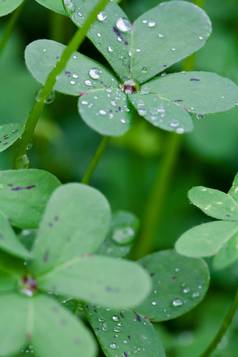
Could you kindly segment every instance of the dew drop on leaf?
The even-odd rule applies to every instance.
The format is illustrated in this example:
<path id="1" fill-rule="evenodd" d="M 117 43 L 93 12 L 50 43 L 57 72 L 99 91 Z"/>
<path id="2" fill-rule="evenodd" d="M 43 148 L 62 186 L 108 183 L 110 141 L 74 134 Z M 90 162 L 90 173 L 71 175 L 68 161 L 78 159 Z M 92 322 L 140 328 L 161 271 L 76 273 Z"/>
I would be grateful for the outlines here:
<path id="1" fill-rule="evenodd" d="M 131 23 L 125 18 L 119 18 L 117 21 L 116 25 L 117 27 L 120 31 L 125 33 L 131 31 L 132 27 Z"/>

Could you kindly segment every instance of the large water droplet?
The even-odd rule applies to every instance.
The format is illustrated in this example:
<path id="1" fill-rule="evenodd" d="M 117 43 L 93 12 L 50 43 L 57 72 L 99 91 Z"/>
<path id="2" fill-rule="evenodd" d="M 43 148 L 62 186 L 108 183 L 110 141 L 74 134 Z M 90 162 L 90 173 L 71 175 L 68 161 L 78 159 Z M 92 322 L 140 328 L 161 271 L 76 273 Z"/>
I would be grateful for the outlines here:
<path id="1" fill-rule="evenodd" d="M 120 31 L 125 33 L 131 31 L 132 27 L 131 23 L 125 18 L 119 18 L 117 21 L 116 25 L 117 27 Z"/>
<path id="2" fill-rule="evenodd" d="M 107 18 L 107 16 L 105 12 L 101 12 L 97 15 L 97 19 L 101 22 L 105 21 Z"/>
<path id="3" fill-rule="evenodd" d="M 102 72 L 101 70 L 96 68 L 92 68 L 91 70 L 90 68 L 89 75 L 90 77 L 95 80 L 99 79 Z"/>
<path id="4" fill-rule="evenodd" d="M 183 305 L 183 302 L 179 299 L 175 299 L 174 301 L 173 299 L 172 305 L 175 307 L 179 307 Z"/>

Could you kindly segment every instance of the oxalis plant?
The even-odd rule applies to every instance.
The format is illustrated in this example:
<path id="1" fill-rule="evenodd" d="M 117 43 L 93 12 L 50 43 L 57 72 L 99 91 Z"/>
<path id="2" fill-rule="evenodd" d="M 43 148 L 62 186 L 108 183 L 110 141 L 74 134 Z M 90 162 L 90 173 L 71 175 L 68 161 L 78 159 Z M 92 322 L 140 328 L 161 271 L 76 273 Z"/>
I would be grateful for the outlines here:
<path id="1" fill-rule="evenodd" d="M 212 263 L 215 269 L 222 269 L 238 259 L 237 246 L 238 178 L 228 194 L 202 187 L 193 188 L 189 194 L 189 200 L 210 216 L 219 220 L 193 228 L 180 237 L 174 250 L 159 251 L 142 257 L 137 261 L 129 261 L 140 225 L 135 215 L 126 211 L 111 212 L 110 205 L 104 195 L 88 185 L 91 177 L 110 137 L 123 135 L 131 128 L 136 112 L 157 128 L 180 134 L 193 130 L 193 117 L 200 119 L 206 114 L 229 110 L 238 103 L 238 88 L 232 81 L 208 72 L 184 72 L 165 74 L 165 70 L 201 48 L 211 33 L 211 22 L 203 10 L 191 3 L 183 1 L 171 1 L 160 4 L 131 23 L 116 1 L 50 0 L 37 0 L 41 5 L 70 18 L 79 29 L 67 46 L 54 41 L 41 39 L 33 42 L 25 48 L 25 64 L 35 79 L 43 85 L 23 127 L 12 122 L 1 127 L 0 151 L 12 146 L 14 170 L 0 172 L 0 329 L 1 335 L 0 356 L 30 353 L 44 357 L 63 356 L 97 356 L 98 350 L 96 339 L 104 355 L 115 357 L 144 356 L 153 357 L 166 355 L 161 338 L 157 330 L 157 323 L 177 318 L 194 308 L 204 297 L 208 289 L 210 276 L 207 263 L 203 258 L 215 256 Z M 81 182 L 63 184 L 53 175 L 45 171 L 29 168 L 27 150 L 32 140 L 36 125 L 53 91 L 78 97 L 78 112 L 85 123 L 104 137 Z M 0 49 L 4 49 L 25 1 L 0 0 L 0 16 L 6 15 L 15 10 L 3 35 Z M 86 35 L 110 64 L 110 69 L 76 51 Z M 203 355 L 208 356 L 215 350 L 231 321 L 238 304 L 237 296 L 217 335 Z"/>

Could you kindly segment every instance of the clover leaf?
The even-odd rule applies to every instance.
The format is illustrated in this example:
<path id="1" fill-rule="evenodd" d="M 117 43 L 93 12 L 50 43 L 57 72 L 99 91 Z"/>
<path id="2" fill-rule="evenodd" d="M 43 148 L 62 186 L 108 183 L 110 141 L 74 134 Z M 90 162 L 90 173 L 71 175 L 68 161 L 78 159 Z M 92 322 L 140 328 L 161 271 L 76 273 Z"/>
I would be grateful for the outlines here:
<path id="1" fill-rule="evenodd" d="M 107 235 L 110 223 L 110 207 L 104 196 L 97 190 L 85 185 L 74 183 L 59 186 L 53 193 L 48 203 L 36 236 L 32 250 L 28 251 L 19 241 L 5 216 L 0 214 L 0 249 L 4 252 L 0 253 L 0 304 L 1 314 L 0 331 L 11 329 L 9 336 L 0 347 L 0 355 L 7 355 L 14 353 L 28 344 L 32 345 L 37 355 L 49 357 L 56 353 L 60 356 L 69 355 L 95 356 L 95 343 L 90 333 L 83 324 L 58 302 L 54 300 L 54 296 L 63 296 L 70 299 L 74 298 L 85 302 L 115 309 L 126 309 L 138 305 L 146 298 L 150 291 L 151 285 L 149 274 L 137 263 L 100 255 L 94 255 Z M 9 317 L 14 315 L 18 317 L 13 329 Z M 5 306 L 10 300 L 14 306 L 10 313 Z M 28 170 L 31 175 L 35 174 L 35 170 Z"/>
<path id="2" fill-rule="evenodd" d="M 4 16 L 9 14 L 12 12 L 23 3 L 23 0 L 0 0 L 0 16 Z M 63 0 L 36 0 L 38 3 L 47 8 L 53 11 L 63 15 L 66 15 L 62 1 Z"/>
<path id="3" fill-rule="evenodd" d="M 121 356 L 127 357 L 136 352 L 140 357 L 149 356 L 166 356 L 158 334 L 155 330 L 152 323 L 154 322 L 170 320 L 182 315 L 194 308 L 204 297 L 207 291 L 210 279 L 209 272 L 207 265 L 202 259 L 197 259 L 184 257 L 171 250 L 157 252 L 142 258 L 139 262 L 150 275 L 152 279 L 153 286 L 150 294 L 143 303 L 132 310 L 124 310 L 104 309 L 94 305 L 85 305 L 88 320 L 92 327 L 106 356 L 111 357 Z"/>
<path id="4" fill-rule="evenodd" d="M 0 17 L 3 16 L 7 15 L 13 11 L 19 6 L 20 6 L 23 1 L 24 0 L 0 0 Z"/>
<path id="5" fill-rule="evenodd" d="M 223 192 L 201 186 L 195 187 L 189 191 L 189 198 L 191 202 L 209 216 L 218 219 L 219 221 L 208 222 L 192 228 L 180 236 L 176 244 L 176 249 L 178 253 L 192 257 L 210 257 L 215 256 L 213 262 L 215 268 L 222 269 L 228 266 L 237 260 L 238 260 L 238 251 L 237 247 L 238 233 L 238 174 L 234 180 L 232 187 L 227 194 Z"/>
<path id="6" fill-rule="evenodd" d="M 91 86 L 79 100 L 79 112 L 85 122 L 100 134 L 114 136 L 122 135 L 129 129 L 131 113 L 129 113 L 130 103 L 134 106 L 138 113 L 153 125 L 162 129 L 180 134 L 191 131 L 193 127 L 192 120 L 189 113 L 195 114 L 199 117 L 205 114 L 228 110 L 235 106 L 238 101 L 238 87 L 231 81 L 209 72 L 185 72 L 153 78 L 172 65 L 198 50 L 204 45 L 211 32 L 211 23 L 205 12 L 200 8 L 188 2 L 182 1 L 171 1 L 160 4 L 140 17 L 132 24 L 126 15 L 116 3 L 112 0 L 104 11 L 98 14 L 97 20 L 91 27 L 88 37 L 107 60 L 121 80 L 120 85 L 116 80 L 115 85 L 109 88 L 106 84 L 98 95 L 93 91 L 99 87 L 90 79 L 90 72 L 86 73 L 83 66 L 76 71 L 77 77 L 73 78 L 73 73 L 66 72 L 64 76 L 68 74 L 68 95 L 71 91 L 70 83 L 76 87 L 81 77 Z M 33 44 L 26 49 L 26 63 L 29 70 L 37 80 L 43 83 L 49 72 L 46 67 L 53 68 L 56 62 L 55 58 L 50 60 L 43 56 L 41 47 L 36 51 L 37 43 Z M 65 0 L 64 5 L 71 19 L 80 28 L 97 1 L 74 0 Z M 91 72 L 96 80 L 100 81 L 100 65 L 95 66 L 99 71 Z M 63 92 L 63 88 L 56 85 L 55 89 Z M 116 106 L 117 97 L 120 105 Z M 120 86 L 115 91 L 114 86 Z M 120 121 L 126 126 L 120 125 Z M 122 112 L 127 112 L 125 116 Z"/>
<path id="7" fill-rule="evenodd" d="M 3 152 L 15 142 L 16 142 L 19 137 L 21 136 L 22 132 L 22 127 L 20 124 L 16 123 L 11 123 L 9 124 L 5 124 L 0 126 L 0 152 Z"/>
<path id="8" fill-rule="evenodd" d="M 92 306 L 87 306 L 85 309 L 90 323 L 98 339 L 103 351 L 107 357 L 114 357 L 119 356 L 128 357 L 131 355 L 135 354 L 140 357 L 148 356 L 149 357 L 165 357 L 165 352 L 159 335 L 149 320 L 149 319 L 133 311 L 129 310 L 114 311 L 110 309 L 104 309 Z"/>
<path id="9" fill-rule="evenodd" d="M 11 222 L 15 226 L 19 228 L 36 228 L 38 225 L 44 210 L 46 204 L 51 194 L 60 184 L 59 180 L 53 175 L 45 171 L 34 169 L 30 169 L 26 170 L 12 170 L 0 171 L 0 213 L 2 212 Z"/>

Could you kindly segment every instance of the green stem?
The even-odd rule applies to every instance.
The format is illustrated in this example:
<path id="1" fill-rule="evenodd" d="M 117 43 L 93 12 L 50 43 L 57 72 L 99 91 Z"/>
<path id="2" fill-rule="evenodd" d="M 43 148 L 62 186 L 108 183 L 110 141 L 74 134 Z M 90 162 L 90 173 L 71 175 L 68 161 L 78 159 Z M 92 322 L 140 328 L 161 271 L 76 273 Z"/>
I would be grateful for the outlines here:
<path id="1" fill-rule="evenodd" d="M 220 328 L 212 341 L 205 351 L 201 354 L 201 357 L 209 357 L 216 349 L 218 345 L 221 341 L 222 339 L 225 335 L 233 320 L 235 314 L 238 308 L 238 289 L 237 291 L 234 300 L 227 313 L 224 319 Z"/>
<path id="2" fill-rule="evenodd" d="M 177 134 L 169 134 L 169 140 L 168 138 L 166 153 L 160 164 L 157 176 L 155 180 L 155 184 L 151 192 L 149 197 L 147 206 L 145 210 L 145 215 L 138 246 L 135 252 L 135 257 L 140 258 L 145 255 L 151 252 L 154 246 L 154 240 L 160 218 L 162 212 L 164 207 L 164 202 L 169 188 L 173 173 L 177 160 L 181 144 L 181 137 Z"/>
<path id="3" fill-rule="evenodd" d="M 110 139 L 110 137 L 103 137 L 96 151 L 94 156 L 90 162 L 83 177 L 82 182 L 82 183 L 87 184 L 89 184 L 91 178 L 98 164 L 98 163 L 102 156 L 105 151 L 105 150 Z"/>
<path id="4" fill-rule="evenodd" d="M 83 41 L 89 29 L 96 19 L 98 13 L 104 9 L 107 4 L 108 4 L 109 0 L 100 0 L 97 5 L 90 14 L 86 20 L 82 28 L 77 31 L 63 52 L 61 57 L 54 68 L 49 74 L 44 86 L 42 88 L 38 100 L 34 105 L 27 119 L 24 132 L 20 140 L 17 142 L 16 147 L 14 162 L 14 169 L 22 168 L 24 162 L 26 157 L 27 148 L 33 137 L 37 123 L 42 113 L 47 99 L 51 93 L 53 89 L 56 82 L 57 77 L 64 69 L 72 55 L 76 51 Z"/>
<path id="5" fill-rule="evenodd" d="M 2 53 L 6 47 L 11 36 L 15 26 L 20 16 L 23 9 L 23 7 L 25 3 L 25 0 L 13 13 L 10 18 L 3 33 L 3 35 L 0 40 L 0 53 Z"/>

